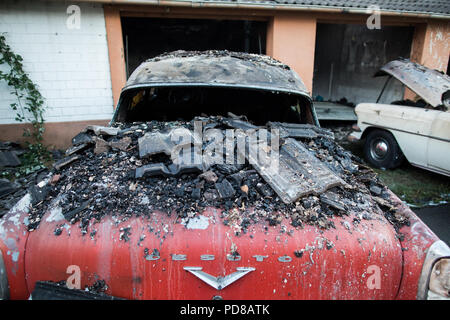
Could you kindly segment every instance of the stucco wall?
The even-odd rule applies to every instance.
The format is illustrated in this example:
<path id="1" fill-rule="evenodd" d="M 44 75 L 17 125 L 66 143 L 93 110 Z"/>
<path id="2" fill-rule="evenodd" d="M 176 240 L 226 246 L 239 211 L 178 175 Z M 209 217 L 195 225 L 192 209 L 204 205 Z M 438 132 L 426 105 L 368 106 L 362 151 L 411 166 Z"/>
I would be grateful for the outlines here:
<path id="1" fill-rule="evenodd" d="M 105 24 L 102 4 L 78 3 L 81 10 L 80 29 L 67 29 L 66 22 L 69 16 L 66 11 L 68 6 L 73 3 L 22 0 L 18 1 L 2 0 L 0 4 L 0 31 L 5 32 L 6 41 L 15 53 L 19 54 L 23 57 L 24 69 L 38 86 L 48 108 L 45 114 L 45 121 L 50 122 L 81 121 L 87 120 L 110 119 L 113 111 L 113 103 Z M 10 89 L 5 82 L 0 82 L 0 124 L 6 124 L 15 123 L 15 114 L 8 105 L 16 98 L 10 94 Z"/>
<path id="2" fill-rule="evenodd" d="M 411 52 L 411 59 L 416 62 L 424 65 L 430 68 L 446 72 L 448 67 L 450 52 L 450 22 L 438 20 L 431 20 L 426 24 L 421 24 L 417 25 L 415 30 Z M 414 99 L 416 95 L 408 89 L 405 92 L 405 98 L 410 99 Z"/>
<path id="3" fill-rule="evenodd" d="M 421 63 L 431 68 L 446 72 L 449 60 L 450 50 L 450 22 L 444 21 L 430 21 L 427 27 L 423 49 L 421 57 Z"/>
<path id="4" fill-rule="evenodd" d="M 312 92 L 312 88 L 314 65 L 314 58 L 316 31 L 316 18 L 310 16 L 297 14 L 295 15 L 276 15 L 269 24 L 267 35 L 267 54 L 287 64 L 291 67 L 299 74 L 309 91 Z"/>

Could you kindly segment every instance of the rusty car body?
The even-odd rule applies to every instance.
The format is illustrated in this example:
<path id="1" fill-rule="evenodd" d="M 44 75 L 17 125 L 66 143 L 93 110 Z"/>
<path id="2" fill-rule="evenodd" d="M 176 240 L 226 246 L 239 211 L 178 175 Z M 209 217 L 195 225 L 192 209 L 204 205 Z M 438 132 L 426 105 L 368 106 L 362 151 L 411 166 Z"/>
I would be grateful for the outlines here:
<path id="1" fill-rule="evenodd" d="M 114 195 L 123 193 L 138 198 L 146 213 L 140 216 L 132 215 L 137 206 L 131 198 L 124 198 L 119 209 L 131 212 L 124 220 L 107 213 L 97 220 L 70 220 L 58 203 L 58 198 L 34 201 L 29 193 L 0 220 L 0 298 L 26 299 L 46 282 L 72 284 L 72 290 L 83 289 L 101 278 L 107 285 L 106 296 L 130 299 L 408 299 L 449 298 L 449 289 L 441 278 L 432 275 L 447 268 L 450 250 L 419 218 L 388 189 L 373 184 L 371 171 L 365 168 L 366 182 L 373 194 L 382 194 L 384 198 L 371 196 L 363 183 L 347 182 L 332 172 L 326 161 L 332 156 L 316 157 L 325 151 L 319 148 L 312 152 L 313 138 L 328 144 L 340 153 L 344 152 L 328 140 L 328 133 L 319 128 L 309 94 L 298 76 L 288 67 L 265 56 L 220 51 L 216 52 L 176 52 L 151 59 L 136 70 L 123 90 L 110 128 L 90 128 L 90 134 L 97 142 L 95 151 L 85 156 L 104 164 L 105 171 L 94 177 L 92 165 L 83 167 L 84 173 L 73 174 L 79 183 L 77 188 L 71 184 L 73 197 L 81 196 L 91 181 L 106 191 L 99 201 L 112 202 Z M 241 230 L 244 211 L 251 217 L 255 209 L 238 206 L 228 210 L 225 206 L 207 205 L 204 210 L 183 217 L 152 208 L 143 186 L 146 182 L 125 174 L 122 185 L 111 180 L 112 173 L 120 170 L 130 157 L 126 153 L 135 152 L 133 162 L 145 166 L 134 147 L 120 145 L 106 136 L 135 134 L 145 143 L 144 124 L 120 129 L 115 123 L 154 120 L 169 121 L 179 117 L 190 117 L 207 112 L 216 114 L 232 112 L 245 115 L 256 123 L 274 121 L 270 125 L 280 128 L 287 142 L 279 150 L 288 161 L 281 173 L 294 177 L 290 165 L 303 172 L 295 182 L 306 192 L 291 194 L 271 173 L 255 167 L 280 196 L 287 192 L 279 208 L 290 208 L 273 218 L 270 211 L 264 218 L 245 225 L 245 233 Z M 70 161 L 83 161 L 72 157 L 84 144 L 74 142 L 76 150 L 68 151 L 69 160 L 59 163 L 53 174 L 36 188 L 69 183 L 70 174 L 58 171 Z M 253 129 L 253 125 L 238 116 L 219 120 L 228 125 Z M 326 196 L 337 185 L 343 190 L 342 197 L 359 195 L 354 200 L 336 201 Z M 311 223 L 294 223 L 289 216 L 311 212 Z M 346 175 L 350 169 L 359 175 L 364 167 L 349 161 L 347 169 L 339 171 Z M 278 195 L 264 196 L 262 191 L 263 206 L 270 206 Z M 319 211 L 329 205 L 340 213 L 327 216 Z M 39 216 L 29 214 L 43 203 L 49 203 Z M 167 179 L 178 183 L 177 172 L 168 170 Z M 153 199 L 158 199 L 173 191 L 165 187 Z M 391 222 L 396 216 L 407 222 L 396 227 Z M 315 195 L 301 201 L 296 199 L 311 191 L 316 191 Z M 311 190 L 311 185 L 321 182 L 325 190 Z M 155 145 L 150 142 L 141 153 L 150 153 Z M 240 184 L 242 193 L 250 193 L 248 186 Z M 105 149 L 114 150 L 113 142 L 118 150 L 109 156 Z M 160 144 L 158 153 L 166 150 L 168 144 Z M 325 221 L 329 227 L 321 228 L 317 222 Z M 113 157 L 122 157 L 123 162 L 114 162 Z M 79 231 L 89 227 L 90 233 Z M 300 142 L 294 141 L 292 137 L 300 137 Z M 168 205 L 175 207 L 176 199 Z M 64 184 L 59 190 L 68 190 Z M 162 174 L 164 167 L 155 173 Z"/>
<path id="2" fill-rule="evenodd" d="M 366 160 L 376 167 L 394 168 L 400 165 L 405 157 L 412 165 L 444 175 L 450 176 L 450 124 L 450 77 L 435 70 L 430 69 L 405 59 L 392 61 L 383 67 L 375 76 L 389 75 L 388 81 L 392 76 L 401 82 L 413 91 L 424 101 L 420 107 L 416 106 L 401 105 L 395 104 L 364 103 L 358 104 L 355 109 L 358 119 L 358 131 L 353 132 L 350 137 L 353 140 L 365 139 L 364 152 Z"/>

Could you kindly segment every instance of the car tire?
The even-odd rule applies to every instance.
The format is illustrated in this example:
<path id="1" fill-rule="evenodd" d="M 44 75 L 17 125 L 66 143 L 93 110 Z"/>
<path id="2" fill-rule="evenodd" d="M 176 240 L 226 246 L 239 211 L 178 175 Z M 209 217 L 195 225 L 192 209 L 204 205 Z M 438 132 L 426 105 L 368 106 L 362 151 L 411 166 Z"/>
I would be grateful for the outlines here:
<path id="1" fill-rule="evenodd" d="M 404 160 L 404 156 L 399 146 L 394 137 L 390 132 L 382 130 L 373 130 L 367 135 L 366 140 L 364 146 L 364 155 L 366 160 L 373 166 L 377 168 L 393 169 L 399 166 Z"/>

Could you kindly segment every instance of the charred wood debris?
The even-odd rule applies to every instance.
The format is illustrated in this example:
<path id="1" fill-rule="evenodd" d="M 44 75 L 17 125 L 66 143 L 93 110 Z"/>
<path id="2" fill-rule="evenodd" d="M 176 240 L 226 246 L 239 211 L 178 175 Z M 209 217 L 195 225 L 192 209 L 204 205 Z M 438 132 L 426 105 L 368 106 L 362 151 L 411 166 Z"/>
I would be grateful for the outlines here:
<path id="1" fill-rule="evenodd" d="M 29 215 L 28 231 L 34 231 L 38 226 L 45 213 L 56 207 L 60 207 L 65 220 L 72 224 L 80 222 L 81 233 L 95 236 L 95 229 L 89 227 L 99 221 L 106 215 L 110 215 L 117 224 L 135 216 L 150 217 L 157 211 L 176 216 L 179 223 L 185 223 L 208 207 L 223 208 L 221 216 L 223 223 L 232 227 L 236 234 L 245 233 L 251 224 L 262 222 L 272 226 L 280 225 L 283 218 L 288 218 L 292 227 L 302 228 L 305 224 L 314 225 L 321 229 L 336 228 L 331 217 L 349 215 L 353 216 L 353 223 L 356 227 L 362 220 L 382 219 L 383 215 L 397 230 L 410 221 L 393 207 L 386 187 L 379 181 L 375 173 L 358 158 L 335 143 L 332 131 L 308 125 L 294 125 L 278 123 L 268 123 L 266 127 L 278 127 L 280 131 L 280 162 L 285 155 L 283 148 L 294 140 L 298 148 L 318 162 L 307 167 L 291 168 L 302 171 L 298 176 L 300 189 L 305 187 L 303 191 L 290 198 L 282 193 L 293 191 L 277 189 L 277 177 L 263 176 L 258 168 L 247 161 L 242 165 L 225 164 L 213 165 L 209 168 L 175 167 L 163 146 L 150 155 L 142 153 L 147 135 L 162 136 L 174 128 L 183 127 L 193 131 L 195 119 L 203 122 L 203 129 L 253 128 L 252 124 L 241 119 L 220 117 L 198 117 L 190 122 L 152 122 L 125 124 L 117 123 L 110 127 L 89 126 L 72 139 L 73 146 L 66 151 L 64 158 L 54 163 L 52 173 L 47 184 L 41 188 L 37 187 L 32 194 L 32 205 Z M 328 177 L 334 176 L 335 182 L 330 184 L 325 181 L 320 189 L 314 183 L 317 164 L 321 166 L 322 173 L 328 169 Z M 62 234 L 64 222 L 53 231 L 56 236 Z M 127 235 L 125 230 L 121 239 L 127 241 Z M 301 161 L 303 156 L 295 154 Z"/>
<path id="2" fill-rule="evenodd" d="M 49 172 L 47 168 L 43 167 L 31 170 L 28 172 L 20 172 L 20 166 L 22 165 L 21 156 L 27 152 L 27 148 L 22 148 L 20 144 L 12 142 L 0 142 L 0 172 L 1 176 L 0 181 L 0 218 L 5 214 L 24 196 L 28 193 L 33 193 L 34 190 L 40 191 L 35 186 L 40 182 L 45 179 Z M 55 151 L 53 157 L 58 158 L 60 152 Z"/>
<path id="3" fill-rule="evenodd" d="M 86 285 L 84 289 L 68 288 L 66 280 L 57 282 L 47 281 L 37 281 L 31 296 L 32 300 L 124 300 L 124 299 L 107 295 L 108 286 L 104 280 L 97 280 L 90 286 Z"/>

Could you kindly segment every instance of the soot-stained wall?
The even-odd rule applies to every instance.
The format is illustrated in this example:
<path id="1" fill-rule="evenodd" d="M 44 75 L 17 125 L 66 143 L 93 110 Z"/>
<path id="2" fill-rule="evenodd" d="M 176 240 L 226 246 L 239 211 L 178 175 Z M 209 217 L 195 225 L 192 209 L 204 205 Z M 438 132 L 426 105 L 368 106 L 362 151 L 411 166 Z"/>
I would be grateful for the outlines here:
<path id="1" fill-rule="evenodd" d="M 399 57 L 409 58 L 414 28 L 410 27 L 383 27 L 379 30 L 375 29 L 371 30 L 364 25 L 332 24 L 317 24 L 317 32 L 314 68 L 313 91 L 313 97 L 321 96 L 326 100 L 336 101 L 344 98 L 356 104 L 362 102 L 375 102 L 386 80 L 386 77 L 372 78 L 375 72 L 386 63 Z M 379 103 L 386 103 L 403 99 L 404 87 L 397 81 L 393 80 L 389 83 Z"/>

